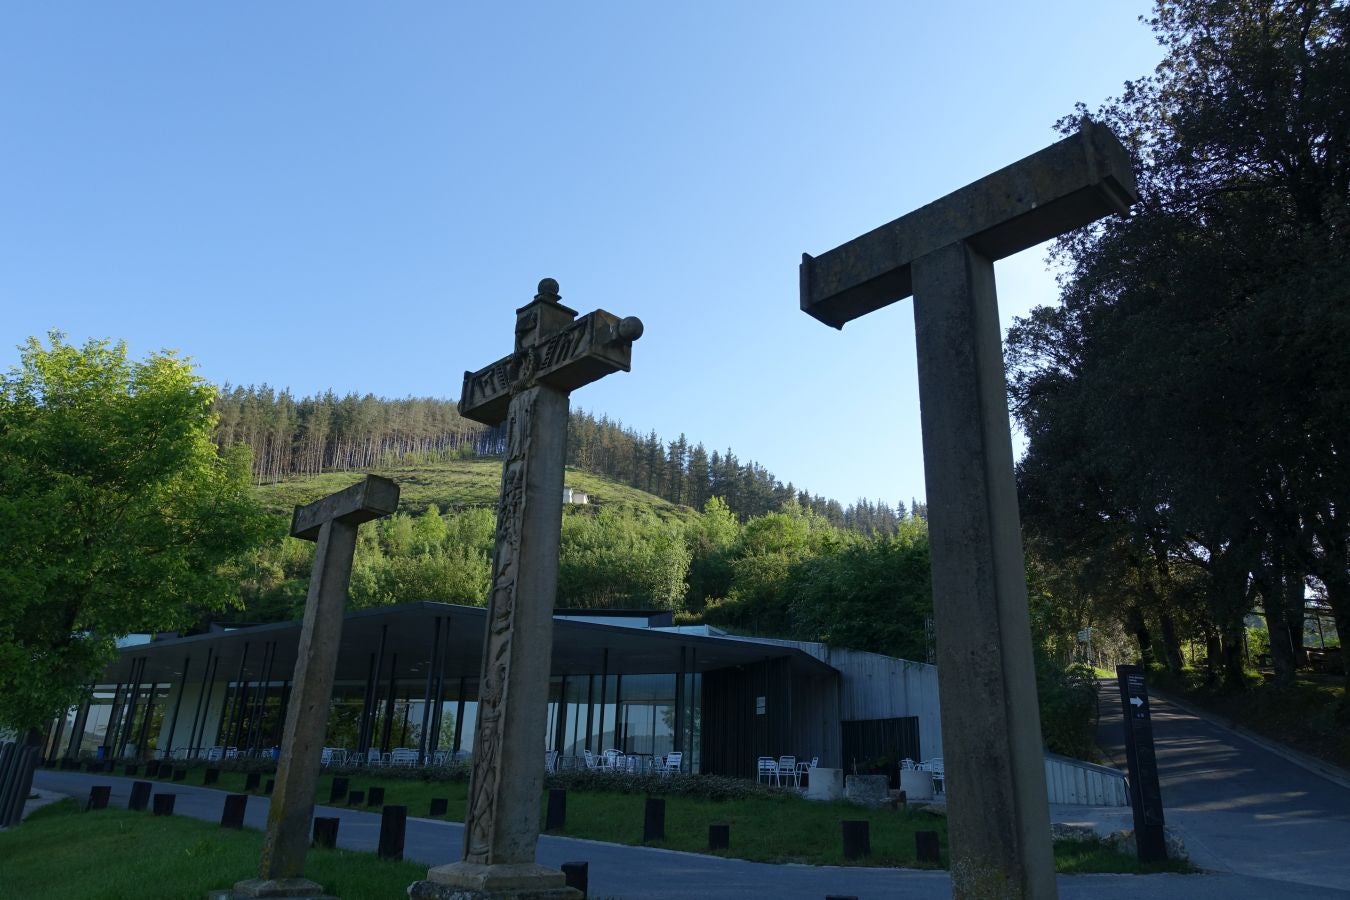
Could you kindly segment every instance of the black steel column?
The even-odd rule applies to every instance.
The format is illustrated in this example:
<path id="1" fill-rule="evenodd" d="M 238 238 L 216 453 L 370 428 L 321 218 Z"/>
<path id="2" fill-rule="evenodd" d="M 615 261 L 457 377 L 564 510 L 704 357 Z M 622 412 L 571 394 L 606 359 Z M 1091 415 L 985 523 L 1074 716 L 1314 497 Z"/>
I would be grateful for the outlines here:
<path id="1" fill-rule="evenodd" d="M 388 752 L 390 748 L 390 740 L 396 701 L 397 681 L 396 677 L 398 654 L 391 654 L 391 663 L 389 671 L 389 687 L 385 707 L 385 713 L 383 725 L 381 730 L 380 753 Z"/>
<path id="2" fill-rule="evenodd" d="M 449 643 L 450 617 L 446 616 L 444 620 L 445 642 L 438 657 L 435 687 L 435 703 L 432 726 L 431 747 L 433 754 L 439 749 L 440 738 L 442 729 L 444 694 L 444 680 L 445 658 L 447 654 Z"/>
<path id="3" fill-rule="evenodd" d="M 141 686 L 141 682 L 147 658 L 143 657 L 133 662 L 132 673 L 132 685 L 128 693 L 125 703 L 126 709 L 114 751 L 114 758 L 121 757 L 127 743 L 130 743 L 135 722 L 135 714 L 138 703 Z"/>
<path id="4" fill-rule="evenodd" d="M 465 699 L 466 689 L 466 677 L 460 678 L 453 748 L 454 753 L 460 752 L 462 747 L 462 734 L 464 718 Z"/>
<path id="5" fill-rule="evenodd" d="M 243 710 L 247 693 L 244 678 L 249 650 L 249 642 L 245 641 L 243 647 L 238 671 L 236 677 L 233 694 L 222 714 L 222 721 L 225 726 L 225 734 L 219 744 L 238 747 L 238 735 L 243 723 Z"/>
<path id="6" fill-rule="evenodd" d="M 594 687 L 595 677 L 593 673 L 587 676 L 588 683 L 587 688 L 587 705 L 584 750 L 593 750 L 592 746 L 594 721 Z"/>
<path id="7" fill-rule="evenodd" d="M 115 730 L 120 721 L 118 714 L 124 682 L 119 681 L 116 685 L 109 712 L 109 716 L 105 728 L 105 735 L 100 745 L 105 751 L 105 758 L 110 755 L 106 752 L 110 747 L 110 741 L 115 739 Z"/>
<path id="8" fill-rule="evenodd" d="M 144 757 L 150 724 L 152 719 L 157 693 L 158 681 L 149 682 L 141 728 L 136 743 L 136 752 L 139 759 Z"/>
<path id="9" fill-rule="evenodd" d="M 270 690 L 270 679 L 276 652 L 276 641 L 265 643 L 264 652 L 264 659 L 259 687 L 255 692 L 255 702 L 244 744 L 250 750 L 256 751 L 261 740 L 262 732 L 262 722 L 266 714 L 266 704 L 267 696 Z"/>
<path id="10" fill-rule="evenodd" d="M 198 723 L 202 713 L 202 704 L 206 691 L 206 687 L 211 676 L 211 669 L 213 654 L 213 648 L 208 648 L 207 660 L 204 667 L 202 683 L 199 688 L 199 694 L 195 709 L 186 749 L 185 758 L 191 758 L 196 738 Z"/>
<path id="11" fill-rule="evenodd" d="M 73 724 L 71 736 L 66 755 L 71 758 L 78 758 L 79 749 L 82 744 L 82 737 L 87 724 L 88 713 L 91 702 L 94 685 L 90 684 L 88 688 L 88 695 L 77 710 L 75 721 Z"/>
<path id="12" fill-rule="evenodd" d="M 553 738 L 553 749 L 560 754 L 565 746 L 566 738 L 567 681 L 565 674 L 561 679 L 555 727 Z"/>
<path id="13" fill-rule="evenodd" d="M 607 680 L 608 676 L 607 669 L 608 651 L 606 647 L 602 652 L 601 695 L 599 709 L 599 732 L 597 736 L 597 751 L 602 752 L 606 749 L 603 745 L 603 733 L 605 728 L 607 693 Z"/>
<path id="14" fill-rule="evenodd" d="M 684 700 L 685 696 L 684 684 L 686 668 L 686 648 L 680 647 L 679 658 L 675 684 L 675 704 L 673 728 L 673 750 L 678 751 L 683 751 Z M 656 748 L 653 746 L 653 754 Z"/>
<path id="15" fill-rule="evenodd" d="M 173 745 L 178 717 L 183 695 L 186 685 L 190 663 L 190 654 L 185 657 L 180 679 L 178 692 L 171 718 L 168 734 L 166 753 L 168 757 L 172 759 Z"/>
<path id="16" fill-rule="evenodd" d="M 220 657 L 218 653 L 210 664 L 209 668 L 204 674 L 201 692 L 198 702 L 198 715 L 194 716 L 194 729 L 188 747 L 188 758 L 192 758 L 195 752 L 199 750 L 204 737 L 207 716 L 209 716 L 209 699 L 214 690 Z"/>
<path id="17" fill-rule="evenodd" d="M 432 721 L 430 717 L 432 699 L 431 695 L 437 660 L 439 654 L 441 622 L 440 617 L 435 617 L 434 624 L 431 655 L 427 663 L 427 673 L 425 684 L 419 746 L 419 759 L 424 763 L 426 762 Z"/>

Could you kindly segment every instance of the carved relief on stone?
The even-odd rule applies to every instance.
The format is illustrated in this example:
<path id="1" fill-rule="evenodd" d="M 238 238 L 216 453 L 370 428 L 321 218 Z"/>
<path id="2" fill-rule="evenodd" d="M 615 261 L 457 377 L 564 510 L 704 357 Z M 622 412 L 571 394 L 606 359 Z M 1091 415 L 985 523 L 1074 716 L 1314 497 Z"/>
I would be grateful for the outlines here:
<path id="1" fill-rule="evenodd" d="M 517 576 L 526 498 L 527 460 L 532 430 L 535 393 L 519 395 L 512 404 L 507 422 L 507 458 L 503 471 L 494 556 L 494 577 L 489 599 L 484 678 L 480 687 L 478 722 L 474 744 L 474 758 L 465 849 L 465 861 L 491 865 L 490 853 L 495 822 L 495 806 L 491 801 L 498 791 L 503 734 L 502 715 L 507 699 L 507 678 L 511 661 L 512 628 L 516 606 Z"/>

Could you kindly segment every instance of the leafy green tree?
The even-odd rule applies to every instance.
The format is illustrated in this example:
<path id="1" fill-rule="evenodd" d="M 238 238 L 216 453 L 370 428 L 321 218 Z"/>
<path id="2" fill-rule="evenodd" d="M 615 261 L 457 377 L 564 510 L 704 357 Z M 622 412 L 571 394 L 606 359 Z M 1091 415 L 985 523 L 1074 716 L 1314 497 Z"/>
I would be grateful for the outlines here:
<path id="1" fill-rule="evenodd" d="M 691 613 L 700 613 L 710 599 L 723 598 L 730 589 L 732 576 L 731 561 L 734 549 L 741 527 L 734 514 L 721 497 L 711 497 L 704 505 L 698 520 L 686 529 L 685 536 L 691 559 L 684 608 Z"/>
<path id="2" fill-rule="evenodd" d="M 639 516 L 602 509 L 596 515 L 576 511 L 564 516 L 559 568 L 558 606 L 610 608 L 639 607 L 676 608 L 684 596 L 690 557 L 681 529 L 651 516 Z"/>
<path id="3" fill-rule="evenodd" d="M 1350 9 L 1333 0 L 1160 0 L 1150 22 L 1166 54 L 1154 75 L 1127 84 L 1123 95 L 1096 114 L 1124 137 L 1139 161 L 1141 199 L 1128 219 L 1108 219 L 1060 241 L 1057 253 L 1068 264 L 1061 307 L 1037 310 L 1008 335 L 1013 402 L 1030 444 L 1021 472 L 1029 532 L 1062 533 L 1056 521 L 1072 520 L 1109 533 L 1095 545 L 1128 570 L 1151 568 L 1163 580 L 1177 565 L 1204 573 L 1204 617 L 1210 664 L 1230 688 L 1242 687 L 1243 619 L 1260 593 L 1272 628 L 1295 619 L 1284 606 L 1303 603 L 1299 586 L 1308 573 L 1327 584 L 1338 621 L 1350 624 L 1350 469 L 1346 465 L 1350 416 L 1350 258 L 1345 240 L 1350 213 L 1350 55 L 1346 40 Z M 1148 604 L 1124 603 L 1119 612 L 1143 636 Z"/>
<path id="4" fill-rule="evenodd" d="M 212 441 L 214 388 L 195 375 L 190 364 L 170 353 L 153 354 L 143 362 L 129 361 L 125 345 L 96 340 L 76 348 L 54 331 L 47 346 L 34 337 L 21 347 L 21 362 L 0 381 L 0 723 L 20 729 L 34 728 L 73 704 L 115 652 L 115 639 L 132 632 L 180 628 L 192 623 L 201 611 L 226 608 L 236 599 L 236 583 L 221 574 L 222 566 L 257 545 L 270 526 L 249 495 L 247 454 L 221 456 Z"/>

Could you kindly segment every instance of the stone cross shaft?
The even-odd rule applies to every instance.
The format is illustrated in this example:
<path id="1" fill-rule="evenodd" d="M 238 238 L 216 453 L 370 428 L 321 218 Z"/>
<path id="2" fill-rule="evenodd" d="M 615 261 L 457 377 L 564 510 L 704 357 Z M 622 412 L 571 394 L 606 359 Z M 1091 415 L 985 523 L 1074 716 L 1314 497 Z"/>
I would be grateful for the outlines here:
<path id="1" fill-rule="evenodd" d="M 533 301 L 516 311 L 515 352 L 477 372 L 465 372 L 459 414 L 491 426 L 506 422 L 507 449 L 500 490 L 494 554 L 462 862 L 429 870 L 428 881 L 475 896 L 512 896 L 525 889 L 546 896 L 571 896 L 561 873 L 534 864 L 544 772 L 543 739 L 546 730 L 553 611 L 557 581 L 569 392 L 612 372 L 630 370 L 632 342 L 641 336 L 643 326 L 637 318 L 619 318 L 601 309 L 581 317 L 559 302 L 557 281 L 544 278 Z"/>
<path id="2" fill-rule="evenodd" d="M 235 890 L 244 896 L 283 896 L 287 883 L 301 878 L 308 845 L 322 750 L 327 727 L 358 524 L 396 512 L 400 489 L 393 481 L 373 475 L 344 490 L 294 510 L 291 536 L 317 543 L 299 642 L 292 691 L 288 702 L 275 788 L 272 796 L 257 882 L 241 882 Z"/>
<path id="3" fill-rule="evenodd" d="M 951 785 L 948 798 L 954 897 L 1049 898 L 1056 895 L 1041 741 L 993 262 L 1112 213 L 1125 214 L 1137 195 L 1129 154 L 1108 128 L 1085 120 L 1080 132 L 945 197 L 814 258 L 804 254 L 800 272 L 801 309 L 834 328 L 913 294 L 945 766 Z"/>

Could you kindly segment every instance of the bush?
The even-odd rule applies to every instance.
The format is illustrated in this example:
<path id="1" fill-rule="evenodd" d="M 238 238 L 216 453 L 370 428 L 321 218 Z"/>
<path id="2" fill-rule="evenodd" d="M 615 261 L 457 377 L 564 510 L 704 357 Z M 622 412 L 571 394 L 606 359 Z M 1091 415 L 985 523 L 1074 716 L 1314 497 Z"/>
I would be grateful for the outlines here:
<path id="1" fill-rule="evenodd" d="M 1098 715 L 1096 683 L 1092 668 L 1077 663 L 1064 670 L 1043 654 L 1038 653 L 1036 660 L 1037 690 L 1040 703 L 1041 727 L 1044 744 L 1048 750 L 1061 755 L 1093 762 L 1097 759 L 1094 735 Z"/>

